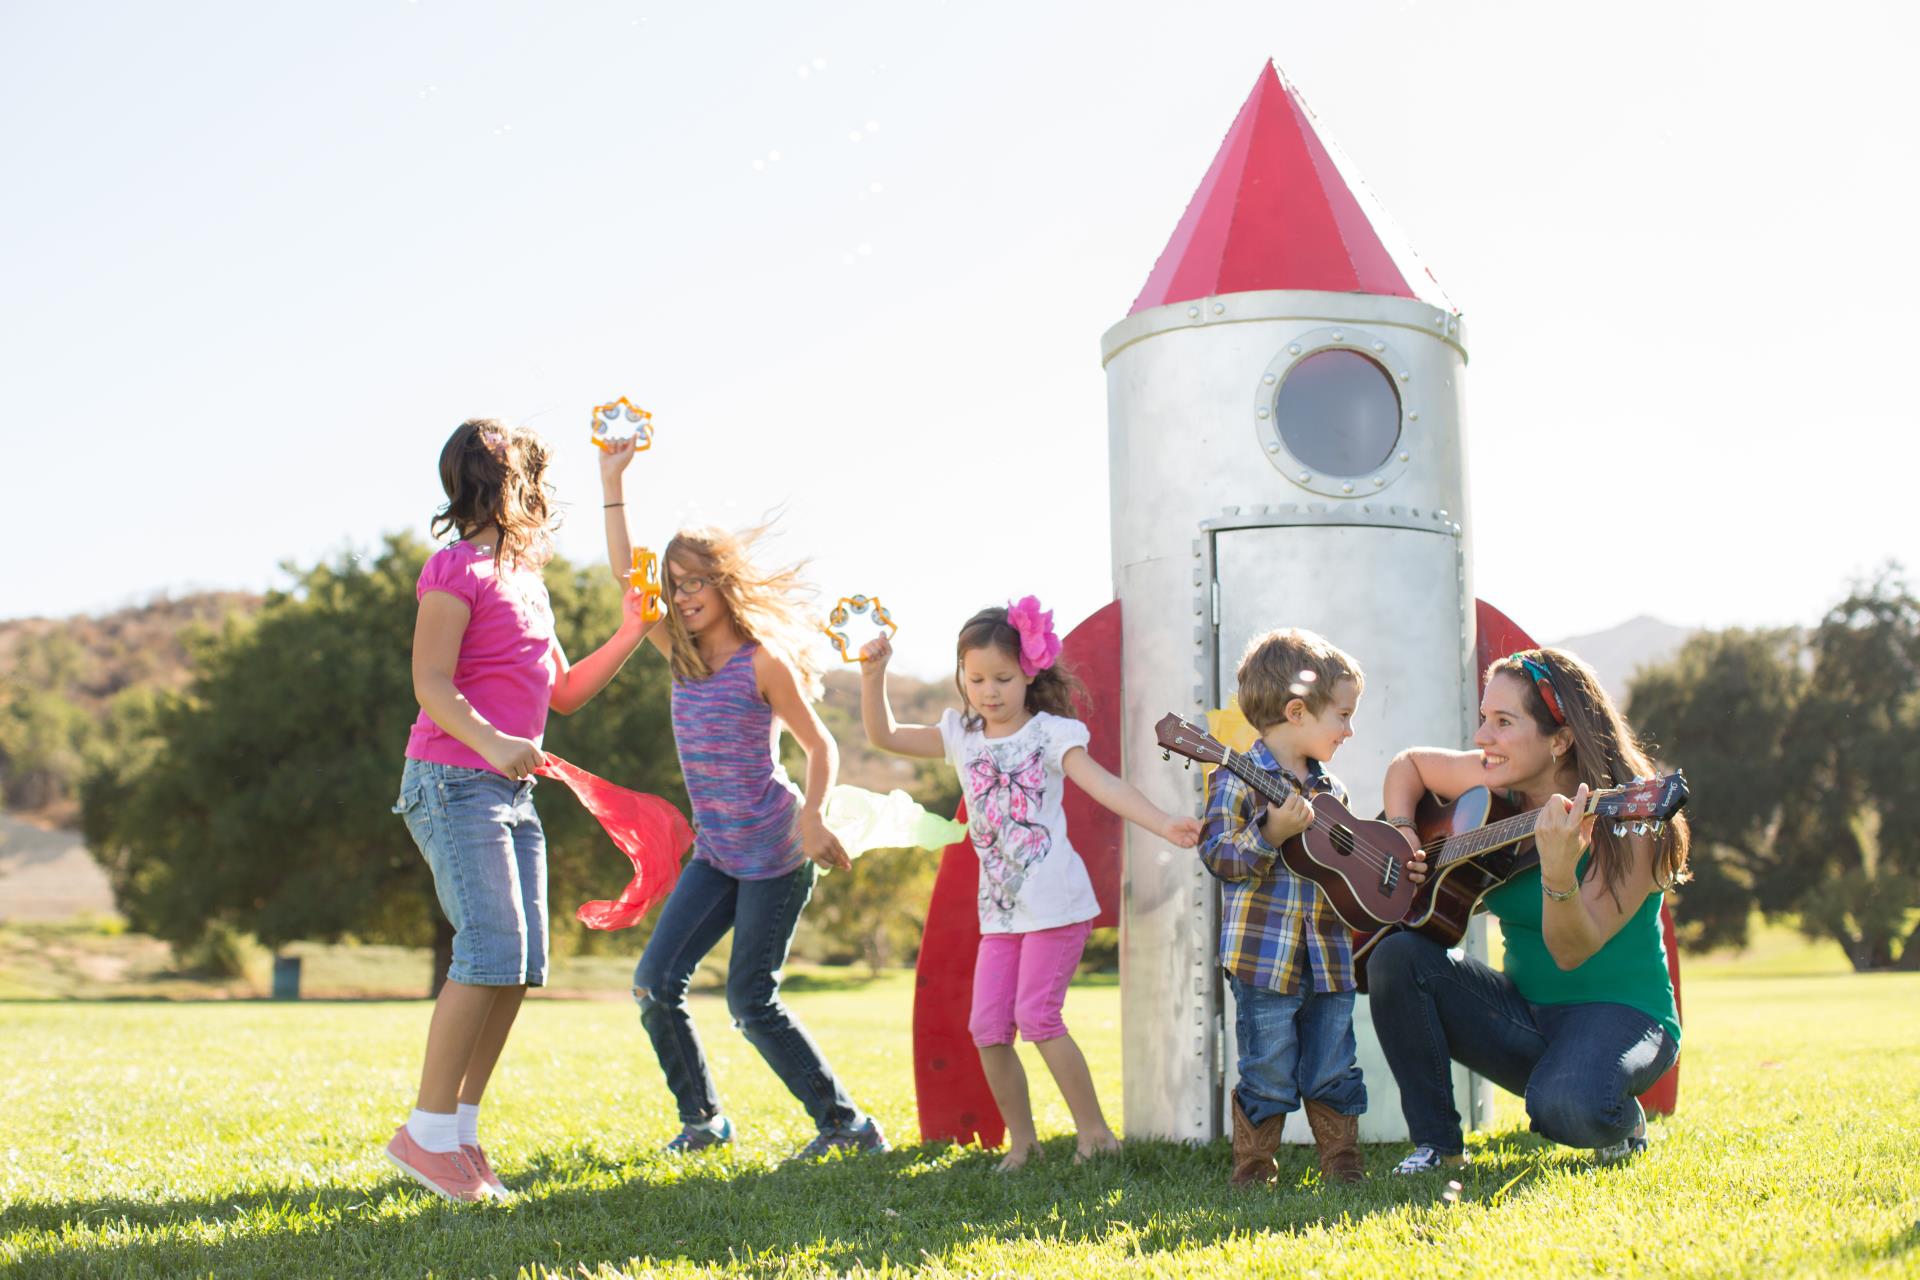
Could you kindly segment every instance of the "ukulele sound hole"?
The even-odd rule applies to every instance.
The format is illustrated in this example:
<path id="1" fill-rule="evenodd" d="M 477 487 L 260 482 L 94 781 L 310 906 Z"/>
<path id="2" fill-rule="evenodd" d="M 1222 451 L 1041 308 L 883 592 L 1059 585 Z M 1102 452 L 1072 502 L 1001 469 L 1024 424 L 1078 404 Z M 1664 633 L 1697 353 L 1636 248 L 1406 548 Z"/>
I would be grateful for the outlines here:
<path id="1" fill-rule="evenodd" d="M 1336 825 L 1333 829 L 1331 839 L 1334 850 L 1343 856 L 1351 856 L 1354 849 L 1355 836 L 1352 830 L 1343 826 Z"/>

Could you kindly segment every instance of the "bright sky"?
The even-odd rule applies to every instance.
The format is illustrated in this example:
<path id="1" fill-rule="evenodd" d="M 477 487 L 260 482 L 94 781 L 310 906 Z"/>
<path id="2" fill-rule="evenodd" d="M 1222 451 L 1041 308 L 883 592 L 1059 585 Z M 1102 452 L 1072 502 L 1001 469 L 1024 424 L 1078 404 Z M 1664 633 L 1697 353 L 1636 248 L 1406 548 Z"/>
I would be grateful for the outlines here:
<path id="1" fill-rule="evenodd" d="M 1906 5 L 1258 3 L 674 4 L 651 0 L 602 3 L 56 4 L 0 7 L 0 415 L 8 555 L 0 616 L 86 612 L 195 587 L 267 588 L 279 565 L 372 546 L 383 531 L 427 528 L 439 445 L 462 417 L 487 414 L 538 426 L 559 446 L 568 556 L 603 554 L 590 406 L 623 393 L 656 412 L 658 446 L 633 466 L 637 534 L 657 547 L 686 518 L 738 524 L 784 505 L 782 553 L 811 556 L 823 591 L 880 593 L 901 623 L 901 665 L 927 675 L 949 668 L 953 630 L 976 607 L 1032 591 L 1070 624 L 1110 598 L 1102 331 L 1125 315 L 1266 58 L 1281 65 L 1468 318 L 1467 399 L 1477 590 L 1542 638 L 1598 629 L 1640 612 L 1707 626 L 1808 621 L 1889 556 L 1920 569 L 1920 531 L 1900 494 L 1920 462 L 1910 370 L 1920 275 L 1911 249 L 1916 11 Z"/>

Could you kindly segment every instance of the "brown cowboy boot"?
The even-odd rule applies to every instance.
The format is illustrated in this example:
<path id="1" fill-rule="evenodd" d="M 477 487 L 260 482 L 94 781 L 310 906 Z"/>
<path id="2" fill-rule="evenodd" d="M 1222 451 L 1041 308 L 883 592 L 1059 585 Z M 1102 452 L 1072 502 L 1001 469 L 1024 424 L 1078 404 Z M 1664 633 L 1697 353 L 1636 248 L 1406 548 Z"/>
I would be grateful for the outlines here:
<path id="1" fill-rule="evenodd" d="M 1341 1114 L 1323 1102 L 1310 1100 L 1305 1103 L 1306 1115 L 1318 1149 L 1322 1174 L 1329 1180 L 1349 1184 L 1361 1183 L 1367 1178 L 1358 1144 L 1358 1117 Z"/>
<path id="2" fill-rule="evenodd" d="M 1236 1095 L 1232 1099 L 1233 1141 L 1233 1166 L 1229 1184 L 1236 1186 L 1258 1185 L 1274 1181 L 1277 1176 L 1277 1166 L 1274 1155 L 1280 1144 L 1285 1115 L 1277 1115 L 1257 1125 L 1248 1119 Z"/>

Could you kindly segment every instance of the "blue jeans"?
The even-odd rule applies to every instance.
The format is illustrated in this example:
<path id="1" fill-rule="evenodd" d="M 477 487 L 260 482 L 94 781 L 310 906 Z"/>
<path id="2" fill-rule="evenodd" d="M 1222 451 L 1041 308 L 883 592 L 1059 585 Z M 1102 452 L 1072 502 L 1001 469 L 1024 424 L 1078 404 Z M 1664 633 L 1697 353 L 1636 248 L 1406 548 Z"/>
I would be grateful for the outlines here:
<path id="1" fill-rule="evenodd" d="M 532 802 L 533 781 L 518 782 L 486 770 L 407 759 L 394 812 L 400 816 L 429 865 L 441 908 L 455 931 L 449 979 L 474 986 L 544 985 L 548 958 L 547 873 L 544 831 Z"/>
<path id="2" fill-rule="evenodd" d="M 1281 994 L 1248 983 L 1230 973 L 1228 977 L 1234 999 L 1239 1080 L 1234 1092 L 1244 1113 L 1253 1124 L 1297 1110 L 1303 1099 L 1322 1102 L 1343 1115 L 1362 1115 L 1367 1103 L 1364 1081 L 1356 1060 L 1357 1050 L 1352 1020 L 1355 997 L 1353 992 Z"/>
<path id="3" fill-rule="evenodd" d="M 726 991 L 729 1010 L 737 1026 L 824 1133 L 852 1129 L 864 1120 L 815 1044 L 779 999 L 781 972 L 800 913 L 808 902 L 817 872 L 811 861 L 780 877 L 741 881 L 698 859 L 687 862 L 658 919 L 634 974 L 640 1015 L 685 1124 L 704 1122 L 722 1113 L 720 1100 L 686 1004 L 687 989 L 698 964 L 731 927 L 733 940 Z"/>
<path id="4" fill-rule="evenodd" d="M 1454 1105 L 1450 1063 L 1455 1060 L 1525 1100 L 1532 1130 L 1559 1144 L 1580 1147 L 1606 1147 L 1629 1136 L 1642 1118 L 1636 1097 L 1663 1076 L 1677 1058 L 1679 1046 L 1656 1020 L 1641 1011 L 1616 1003 L 1538 1005 L 1528 1002 L 1506 975 L 1417 934 L 1401 932 L 1382 940 L 1367 959 L 1372 1021 L 1400 1090 L 1404 1115 L 1413 1141 L 1449 1155 L 1463 1151 L 1461 1119 Z"/>

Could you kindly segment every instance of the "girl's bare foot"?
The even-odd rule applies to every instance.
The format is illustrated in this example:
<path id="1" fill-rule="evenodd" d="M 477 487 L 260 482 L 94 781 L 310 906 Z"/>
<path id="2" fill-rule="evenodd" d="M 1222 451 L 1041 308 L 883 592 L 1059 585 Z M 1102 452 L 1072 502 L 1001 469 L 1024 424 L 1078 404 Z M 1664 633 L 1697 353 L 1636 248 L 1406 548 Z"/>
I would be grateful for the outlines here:
<path id="1" fill-rule="evenodd" d="M 1037 1142 L 1031 1142 L 1010 1147 L 1008 1153 L 996 1167 L 996 1173 L 1008 1173 L 1016 1171 L 1024 1167 L 1031 1161 L 1039 1159 L 1043 1151 Z"/>
<path id="2" fill-rule="evenodd" d="M 1074 1163 L 1083 1164 L 1093 1159 L 1118 1153 L 1122 1147 L 1114 1133 L 1107 1131 L 1079 1138 Z"/>

